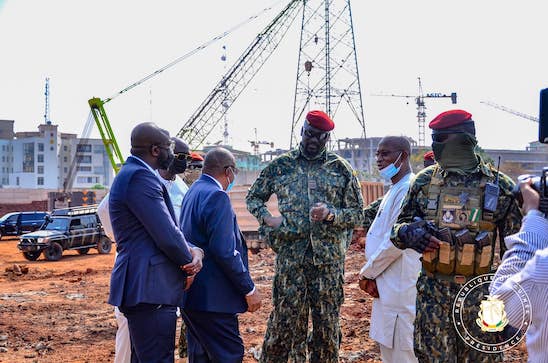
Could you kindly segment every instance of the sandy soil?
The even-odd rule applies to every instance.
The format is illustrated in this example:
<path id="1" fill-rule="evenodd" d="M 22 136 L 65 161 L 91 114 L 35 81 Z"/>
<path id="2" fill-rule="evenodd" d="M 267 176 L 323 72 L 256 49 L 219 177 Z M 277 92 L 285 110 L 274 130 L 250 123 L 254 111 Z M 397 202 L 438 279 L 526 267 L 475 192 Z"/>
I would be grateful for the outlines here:
<path id="1" fill-rule="evenodd" d="M 0 362 L 112 362 L 114 355 L 114 339 L 116 328 L 112 307 L 106 304 L 110 272 L 115 254 L 100 255 L 92 249 L 88 255 L 82 256 L 73 251 L 65 251 L 62 260 L 55 262 L 45 261 L 42 257 L 36 262 L 27 262 L 17 248 L 17 239 L 1 239 L 0 244 Z M 368 338 L 371 298 L 357 288 L 357 274 L 363 262 L 362 247 L 354 243 L 348 252 L 346 266 L 345 302 L 342 308 L 341 321 L 343 336 L 340 362 L 380 362 L 380 354 L 376 343 Z M 254 362 L 261 345 L 271 307 L 270 302 L 274 255 L 270 250 L 262 250 L 250 256 L 250 270 L 264 298 L 264 304 L 260 311 L 253 314 L 243 314 L 240 319 L 240 328 L 244 339 L 246 352 L 244 363 Z M 526 361 L 522 347 L 507 354 L 507 361 Z M 176 362 L 187 361 L 177 357 Z"/>

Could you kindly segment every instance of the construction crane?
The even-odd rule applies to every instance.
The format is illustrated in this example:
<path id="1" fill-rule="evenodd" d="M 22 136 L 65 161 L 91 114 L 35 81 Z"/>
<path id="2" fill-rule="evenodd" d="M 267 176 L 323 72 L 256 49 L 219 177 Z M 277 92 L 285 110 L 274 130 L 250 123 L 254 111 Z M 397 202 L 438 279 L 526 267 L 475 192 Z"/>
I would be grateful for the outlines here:
<path id="1" fill-rule="evenodd" d="M 539 122 L 539 118 L 517 111 L 501 105 L 488 101 L 480 101 L 480 103 L 487 105 L 492 107 L 512 114 L 521 117 L 538 123 Z"/>
<path id="2" fill-rule="evenodd" d="M 44 122 L 45 124 L 49 125 L 51 124 L 50 113 L 50 98 L 49 100 L 50 95 L 49 84 L 50 78 L 46 78 L 45 81 L 45 103 Z"/>
<path id="3" fill-rule="evenodd" d="M 168 64 L 121 90 L 112 96 L 103 100 L 99 98 L 95 97 L 88 100 L 89 105 L 94 119 L 97 126 L 113 169 L 116 174 L 124 161 L 123 157 L 112 129 L 107 115 L 105 110 L 104 105 L 117 97 L 142 84 L 191 56 L 206 48 L 217 41 L 227 36 L 239 28 L 256 19 L 262 14 L 270 10 L 273 7 L 267 7 L 234 26 L 228 30 L 216 36 L 192 50 L 172 61 Z"/>
<path id="4" fill-rule="evenodd" d="M 417 116 L 419 135 L 418 145 L 422 148 L 425 147 L 425 129 L 426 111 L 425 98 L 451 98 L 452 105 L 457 103 L 457 92 L 452 92 L 451 94 L 437 93 L 426 93 L 425 95 L 423 91 L 421 77 L 417 77 L 418 81 L 418 95 L 409 95 L 387 94 L 375 94 L 372 96 L 382 96 L 395 97 L 410 98 L 414 98 L 417 108 Z"/>
<path id="5" fill-rule="evenodd" d="M 274 147 L 274 143 L 273 142 L 265 141 L 259 141 L 258 139 L 257 132 L 257 128 L 254 128 L 255 140 L 249 140 L 249 142 L 253 150 L 254 155 L 259 155 L 259 146 L 262 145 L 268 145 L 272 148 Z"/>
<path id="6" fill-rule="evenodd" d="M 291 148 L 299 130 L 295 128 L 297 122 L 302 122 L 303 113 L 314 103 L 334 118 L 342 100 L 346 101 L 351 111 L 358 120 L 362 129 L 362 136 L 365 137 L 365 127 L 351 14 L 350 0 L 292 0 L 286 6 L 256 37 L 240 57 L 221 79 L 180 130 L 177 136 L 182 138 L 193 148 L 198 148 L 221 121 L 229 108 L 241 94 L 278 46 L 297 16 L 298 10 L 302 8 L 302 22 L 291 132 L 290 146 Z"/>

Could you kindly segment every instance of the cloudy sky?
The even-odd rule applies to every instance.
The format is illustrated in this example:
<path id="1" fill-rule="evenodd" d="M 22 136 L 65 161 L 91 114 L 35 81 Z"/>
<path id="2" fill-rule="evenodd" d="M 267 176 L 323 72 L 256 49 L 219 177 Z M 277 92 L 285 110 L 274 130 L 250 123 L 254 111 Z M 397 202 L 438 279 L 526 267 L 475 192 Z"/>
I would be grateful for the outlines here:
<path id="1" fill-rule="evenodd" d="M 44 78 L 50 77 L 51 120 L 64 132 L 81 133 L 90 112 L 86 101 L 92 97 L 107 98 L 272 4 L 274 9 L 241 28 L 226 38 L 167 70 L 160 75 L 109 102 L 106 110 L 123 153 L 127 155 L 130 129 L 138 122 L 153 120 L 175 135 L 221 77 L 226 64 L 220 61 L 222 44 L 227 46 L 229 63 L 235 61 L 255 36 L 287 2 L 274 0 L 189 1 L 167 0 L 143 1 L 138 0 L 96 1 L 60 0 L 0 0 L 0 119 L 15 120 L 16 131 L 33 131 L 44 119 Z M 540 0 L 520 1 L 496 0 L 461 0 L 377 1 L 353 0 L 352 5 L 367 132 L 368 136 L 407 135 L 419 139 L 414 99 L 372 96 L 376 94 L 417 95 L 417 76 L 422 78 L 424 93 L 458 93 L 458 107 L 470 111 L 476 121 L 479 144 L 485 148 L 523 149 L 537 137 L 538 124 L 479 103 L 490 101 L 529 115 L 538 116 L 539 89 L 548 87 L 548 50 L 545 45 L 547 2 Z M 231 139 L 235 146 L 248 150 L 256 127 L 259 140 L 273 141 L 276 147 L 288 147 L 297 60 L 300 24 L 296 23 L 269 61 L 231 109 L 229 115 Z M 453 107 L 448 99 L 426 99 L 428 121 L 438 113 Z M 354 120 L 338 119 L 338 137 L 359 136 L 359 125 Z"/>

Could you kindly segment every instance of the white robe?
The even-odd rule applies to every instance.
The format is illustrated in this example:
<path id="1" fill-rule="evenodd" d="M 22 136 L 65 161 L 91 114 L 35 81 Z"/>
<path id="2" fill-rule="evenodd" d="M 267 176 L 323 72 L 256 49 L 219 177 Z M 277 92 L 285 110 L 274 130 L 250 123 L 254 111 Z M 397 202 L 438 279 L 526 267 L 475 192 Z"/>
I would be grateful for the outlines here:
<path id="1" fill-rule="evenodd" d="M 370 337 L 381 344 L 389 348 L 393 348 L 394 334 L 398 334 L 397 338 L 401 343 L 401 350 L 413 350 L 413 326 L 415 315 L 416 293 L 416 283 L 421 267 L 420 254 L 411 249 L 401 250 L 395 247 L 390 239 L 391 230 L 399 215 L 403 201 L 408 191 L 410 182 L 414 175 L 410 172 L 390 188 L 383 198 L 376 216 L 367 234 L 365 251 L 366 263 L 359 274 L 370 279 L 375 279 L 380 298 L 374 298 L 371 318 Z M 396 318 L 398 318 L 398 331 L 395 331 Z"/>

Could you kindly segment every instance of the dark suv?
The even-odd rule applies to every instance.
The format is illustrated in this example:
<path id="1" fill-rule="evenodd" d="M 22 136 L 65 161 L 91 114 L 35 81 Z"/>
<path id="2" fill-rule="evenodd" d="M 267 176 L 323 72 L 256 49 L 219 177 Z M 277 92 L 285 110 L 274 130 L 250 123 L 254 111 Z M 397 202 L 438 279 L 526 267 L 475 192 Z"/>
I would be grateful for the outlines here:
<path id="1" fill-rule="evenodd" d="M 48 214 L 47 212 L 33 211 L 35 212 L 14 212 L 6 214 L 0 218 L 0 239 L 4 236 L 11 235 L 15 236 L 34 231 L 40 228 Z"/>
<path id="2" fill-rule="evenodd" d="M 96 248 L 100 254 L 106 254 L 111 252 L 112 242 L 105 234 L 97 214 L 97 206 L 77 207 L 55 210 L 47 217 L 45 222 L 40 229 L 34 232 L 21 235 L 18 247 L 23 253 L 24 257 L 28 260 L 32 261 L 37 260 L 42 252 L 47 260 L 55 261 L 60 259 L 64 250 L 77 250 L 79 254 L 87 254 L 91 248 Z"/>

